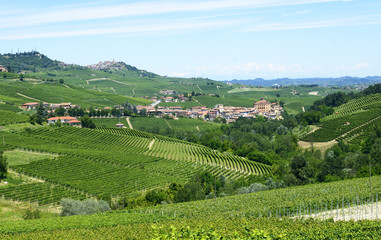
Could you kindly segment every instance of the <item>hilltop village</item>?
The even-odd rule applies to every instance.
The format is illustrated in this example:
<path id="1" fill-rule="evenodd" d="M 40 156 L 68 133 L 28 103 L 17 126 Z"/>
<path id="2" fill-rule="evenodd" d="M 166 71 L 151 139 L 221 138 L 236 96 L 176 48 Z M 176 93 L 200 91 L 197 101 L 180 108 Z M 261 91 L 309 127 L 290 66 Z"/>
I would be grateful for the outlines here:
<path id="1" fill-rule="evenodd" d="M 251 108 L 242 107 L 224 106 L 220 104 L 215 105 L 214 108 L 208 108 L 205 106 L 198 106 L 185 109 L 179 106 L 166 107 L 160 106 L 142 106 L 140 105 L 136 106 L 137 112 L 140 113 L 144 112 L 149 115 L 154 114 L 158 116 L 168 116 L 172 118 L 181 117 L 196 118 L 200 118 L 206 120 L 213 121 L 218 118 L 226 119 L 226 123 L 230 123 L 236 121 L 240 117 L 251 118 L 255 118 L 260 115 L 269 119 L 282 119 L 283 108 L 277 103 L 272 103 L 266 100 L 262 99 L 259 101 L 254 103 L 254 106 Z"/>
<path id="2" fill-rule="evenodd" d="M 253 107 L 249 108 L 245 107 L 224 106 L 220 104 L 215 105 L 214 108 L 208 108 L 205 106 L 198 106 L 185 109 L 180 106 L 172 106 L 170 107 L 154 105 L 160 102 L 154 103 L 148 106 L 138 105 L 133 107 L 133 112 L 142 115 L 148 115 L 160 117 L 166 117 L 176 119 L 179 117 L 184 117 L 202 119 L 208 121 L 213 121 L 220 118 L 222 122 L 230 123 L 236 121 L 239 117 L 254 118 L 261 116 L 271 120 L 276 119 L 282 119 L 283 108 L 277 103 L 272 103 L 266 100 L 262 99 L 259 101 L 254 103 Z M 45 102 L 41 105 L 48 110 L 49 115 L 50 114 L 56 118 L 48 119 L 49 123 L 55 123 L 51 120 L 58 120 L 57 116 L 70 115 L 75 114 L 80 108 L 80 106 L 69 103 L 51 104 Z M 114 117 L 122 115 L 125 109 L 124 106 L 114 106 L 114 108 L 106 107 L 102 109 L 94 109 L 102 114 L 88 114 L 91 116 L 105 117 L 112 116 Z M 29 103 L 24 103 L 21 107 L 26 110 L 31 109 L 36 109 L 40 104 L 36 102 Z M 79 116 L 83 116 L 86 112 L 90 113 L 95 110 L 81 110 Z M 69 123 L 76 124 L 78 123 L 76 119 L 69 119 L 74 121 Z"/>

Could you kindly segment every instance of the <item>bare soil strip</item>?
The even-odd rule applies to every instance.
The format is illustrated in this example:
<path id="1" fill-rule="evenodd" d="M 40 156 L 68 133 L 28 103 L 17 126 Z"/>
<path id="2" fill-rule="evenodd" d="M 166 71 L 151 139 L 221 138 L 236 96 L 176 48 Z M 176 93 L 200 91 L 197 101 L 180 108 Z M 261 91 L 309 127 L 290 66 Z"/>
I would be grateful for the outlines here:
<path id="1" fill-rule="evenodd" d="M 372 220 L 381 219 L 381 203 L 375 202 L 371 203 L 362 205 L 354 205 L 349 207 L 343 208 L 339 205 L 336 210 L 331 210 L 318 213 L 314 213 L 298 216 L 294 218 L 307 218 L 324 219 L 328 219 L 332 218 L 335 221 L 348 221 L 352 220 L 356 221 L 361 220 Z"/>
<path id="2" fill-rule="evenodd" d="M 166 119 L 163 120 L 168 124 L 166 125 L 170 126 L 168 127 L 172 129 L 172 127 Z"/>
<path id="3" fill-rule="evenodd" d="M 107 78 L 94 78 L 96 79 L 92 79 L 86 80 L 88 86 L 90 82 L 95 81 L 107 80 L 115 82 L 121 84 L 129 86 L 132 86 L 132 84 L 130 84 L 126 83 L 111 79 Z"/>
<path id="4" fill-rule="evenodd" d="M 41 101 L 41 100 L 34 98 L 30 97 L 20 93 L 15 93 L 18 95 L 32 100 L 37 101 Z"/>
<path id="5" fill-rule="evenodd" d="M 155 139 L 154 139 L 149 143 L 148 147 L 150 151 L 155 141 Z"/>
<path id="6" fill-rule="evenodd" d="M 132 125 L 129 119 L 129 117 L 127 117 L 126 120 L 127 124 L 128 124 L 130 129 L 133 129 Z"/>

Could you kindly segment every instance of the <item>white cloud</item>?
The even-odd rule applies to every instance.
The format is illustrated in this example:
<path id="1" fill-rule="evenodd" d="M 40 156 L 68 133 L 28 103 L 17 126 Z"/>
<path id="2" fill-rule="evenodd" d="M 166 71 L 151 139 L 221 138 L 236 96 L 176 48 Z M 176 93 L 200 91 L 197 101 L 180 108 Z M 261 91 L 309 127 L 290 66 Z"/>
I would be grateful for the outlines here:
<path id="1" fill-rule="evenodd" d="M 357 64 L 353 67 L 357 70 L 359 70 L 369 68 L 369 65 L 366 63 L 360 63 L 358 64 Z"/>
<path id="2" fill-rule="evenodd" d="M 280 0 L 237 0 L 233 1 L 229 0 L 211 0 L 207 1 L 162 1 L 140 2 L 131 3 L 127 4 L 98 6 L 94 7 L 79 7 L 61 10 L 53 9 L 43 9 L 43 12 L 19 15 L 12 17 L 1 19 L 2 25 L 0 28 L 8 28 L 21 27 L 53 23 L 64 22 L 87 20 L 102 19 L 132 16 L 144 16 L 167 13 L 191 12 L 210 11 L 237 8 L 251 9 L 258 8 L 272 7 L 294 5 L 300 5 L 316 3 L 332 2 L 336 2 L 341 0 L 292 0 L 288 1 Z M 64 5 L 62 8 L 66 8 Z"/>
<path id="3" fill-rule="evenodd" d="M 171 77 L 188 77 L 193 75 L 191 73 L 181 72 L 171 72 L 173 73 L 163 74 L 161 75 L 167 75 Z"/>
<path id="4" fill-rule="evenodd" d="M 347 66 L 349 65 L 340 65 L 338 68 L 338 70 L 344 73 L 357 71 L 361 71 L 367 69 L 371 68 L 370 67 L 369 64 L 365 63 L 356 63 L 358 64 L 351 65 Z"/>

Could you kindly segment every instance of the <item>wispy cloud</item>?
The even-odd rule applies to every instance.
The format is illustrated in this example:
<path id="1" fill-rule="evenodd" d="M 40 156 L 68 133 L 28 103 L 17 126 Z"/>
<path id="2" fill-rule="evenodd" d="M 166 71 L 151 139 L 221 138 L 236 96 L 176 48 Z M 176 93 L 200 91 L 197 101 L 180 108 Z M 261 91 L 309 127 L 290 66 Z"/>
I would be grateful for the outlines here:
<path id="1" fill-rule="evenodd" d="M 289 30 L 308 29 L 333 27 L 350 26 L 373 25 L 377 25 L 381 24 L 381 15 L 374 15 L 372 16 L 368 16 L 352 18 L 346 18 L 321 21 L 300 22 L 294 23 L 279 23 L 265 24 L 259 25 L 249 28 L 243 30 L 244 32 L 261 31 L 268 31 Z"/>
<path id="2" fill-rule="evenodd" d="M 193 29 L 203 29 L 219 27 L 225 26 L 238 23 L 235 21 L 220 21 L 198 22 L 183 22 L 168 22 L 155 24 L 139 25 L 129 25 L 121 27 L 108 27 L 102 28 L 84 29 L 61 31 L 49 31 L 34 33 L 28 33 L 14 34 L 4 35 L 0 36 L 0 40 L 6 40 L 29 39 L 41 38 L 62 37 L 82 36 L 91 35 L 118 34 L 140 33 L 155 32 L 165 32 L 186 30 Z"/>
<path id="3" fill-rule="evenodd" d="M 311 10 L 300 10 L 302 11 L 291 12 L 282 14 L 283 17 L 287 17 L 294 16 L 302 15 L 306 14 L 311 13 Z"/>
<path id="4" fill-rule="evenodd" d="M 125 4 L 84 7 L 68 7 L 62 6 L 63 11 L 57 8 L 51 9 L 44 9 L 38 13 L 18 15 L 1 19 L 2 23 L 1 28 L 9 28 L 30 26 L 54 23 L 112 18 L 134 16 L 142 16 L 162 14 L 186 12 L 200 12 L 239 8 L 250 9 L 260 8 L 310 4 L 332 2 L 339 2 L 342 0 L 292 0 L 288 1 L 280 0 L 237 0 L 233 1 L 229 0 L 215 0 L 211 1 L 159 1 L 141 2 Z"/>

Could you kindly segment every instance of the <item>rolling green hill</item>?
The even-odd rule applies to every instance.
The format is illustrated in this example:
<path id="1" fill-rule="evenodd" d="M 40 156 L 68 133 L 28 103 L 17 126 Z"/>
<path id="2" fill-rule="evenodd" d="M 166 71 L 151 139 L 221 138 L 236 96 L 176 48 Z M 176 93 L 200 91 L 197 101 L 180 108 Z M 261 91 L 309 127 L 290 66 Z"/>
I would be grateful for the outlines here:
<path id="1" fill-rule="evenodd" d="M 73 86 L 63 85 L 63 84 L 40 81 L 36 83 L 22 82 L 16 81 L 9 83 L 1 83 L 0 79 L 0 101 L 13 105 L 20 105 L 27 102 L 44 102 L 53 103 L 70 102 L 74 104 L 79 105 L 83 108 L 87 108 L 91 106 L 96 107 L 104 107 L 124 104 L 127 101 L 132 104 L 141 105 L 149 105 L 151 102 L 147 100 L 117 95 L 110 93 L 93 91 Z"/>
<path id="2" fill-rule="evenodd" d="M 63 81 L 65 86 L 78 90 L 92 90 L 98 94 L 97 101 L 90 97 L 88 101 L 81 100 L 83 106 L 96 105 L 102 106 L 113 104 L 123 97 L 143 97 L 164 96 L 159 92 L 166 89 L 176 91 L 176 94 L 184 94 L 193 93 L 197 94 L 191 102 L 177 103 L 161 103 L 160 105 L 187 107 L 205 105 L 209 107 L 219 104 L 250 107 L 254 102 L 264 98 L 270 101 L 283 101 L 285 110 L 290 114 L 296 114 L 306 109 L 315 101 L 320 99 L 330 93 L 338 91 L 338 89 L 330 89 L 321 87 L 293 86 L 279 88 L 259 88 L 255 87 L 243 88 L 237 84 L 229 85 L 225 83 L 202 78 L 178 78 L 162 76 L 131 66 L 122 62 L 117 62 L 102 68 L 91 68 L 75 65 L 65 64 L 59 61 L 53 60 L 44 55 L 37 52 L 9 54 L 0 55 L 0 65 L 9 66 L 16 72 L 23 72 L 24 81 L 34 83 Z M 70 96 L 61 87 L 57 91 L 47 90 L 48 95 L 44 98 L 50 101 L 57 101 L 64 96 L 68 96 L 67 102 L 74 101 L 78 96 Z M 16 73 L 5 74 L 0 82 L 8 83 L 20 78 Z M 1 98 L 11 102 L 16 102 L 13 96 L 0 96 Z M 340 91 L 348 92 L 353 90 L 344 90 Z M 135 101 L 136 105 L 142 102 Z M 39 99 L 35 94 L 33 98 Z M 300 94 L 292 94 L 293 91 Z"/>
<path id="3" fill-rule="evenodd" d="M 70 127 L 53 128 L 49 127 L 42 127 L 31 130 L 18 132 L 2 132 L 1 135 L 4 139 L 4 143 L 19 150 L 58 154 L 56 158 L 47 158 L 19 164 L 10 163 L 11 169 L 18 173 L 44 180 L 45 182 L 38 185 L 41 189 L 40 193 L 32 194 L 28 193 L 28 186 L 16 187 L 2 192 L 6 199 L 36 201 L 42 204 L 55 202 L 64 197 L 66 193 L 59 193 L 59 189 L 64 188 L 68 191 L 75 192 L 77 198 L 108 196 L 119 199 L 121 196 L 132 197 L 141 192 L 160 187 L 165 187 L 173 182 L 184 183 L 196 173 L 202 171 L 208 171 L 217 176 L 223 175 L 231 179 L 235 179 L 251 175 L 267 173 L 271 170 L 269 166 L 251 161 L 232 155 L 220 153 L 203 146 L 135 130 L 108 128 L 93 130 Z M 49 194 L 49 188 L 46 184 L 56 186 L 57 191 L 53 189 Z"/>

